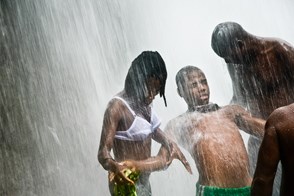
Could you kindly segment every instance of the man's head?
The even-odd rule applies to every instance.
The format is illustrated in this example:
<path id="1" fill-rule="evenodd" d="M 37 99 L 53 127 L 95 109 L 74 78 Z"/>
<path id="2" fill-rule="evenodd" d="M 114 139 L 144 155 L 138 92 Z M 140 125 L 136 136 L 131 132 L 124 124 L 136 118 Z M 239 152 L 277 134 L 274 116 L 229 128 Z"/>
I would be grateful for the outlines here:
<path id="1" fill-rule="evenodd" d="M 162 58 L 158 52 L 148 51 L 144 51 L 132 62 L 131 66 L 128 71 L 125 81 L 125 90 L 127 94 L 132 96 L 138 99 L 138 101 L 145 103 L 149 103 L 151 98 L 152 100 L 155 95 L 159 93 L 161 98 L 162 95 L 166 106 L 165 94 L 164 96 L 166 78 L 167 80 L 167 72 L 164 60 Z M 159 82 L 159 85 L 155 84 Z"/>
<path id="2" fill-rule="evenodd" d="M 210 93 L 208 84 L 204 73 L 198 68 L 194 66 L 186 66 L 179 70 L 176 76 L 176 81 L 178 93 L 181 97 L 183 97 L 189 107 L 204 105 L 209 103 L 209 99 Z"/>
<path id="3" fill-rule="evenodd" d="M 237 23 L 233 22 L 225 22 L 217 25 L 214 30 L 212 34 L 211 43 L 212 48 L 216 54 L 223 58 L 228 62 L 235 63 L 240 63 L 245 60 L 244 58 L 244 54 L 247 53 L 248 47 L 248 43 L 246 47 L 246 40 L 247 40 L 252 37 L 251 35 L 242 28 L 242 26 Z"/>

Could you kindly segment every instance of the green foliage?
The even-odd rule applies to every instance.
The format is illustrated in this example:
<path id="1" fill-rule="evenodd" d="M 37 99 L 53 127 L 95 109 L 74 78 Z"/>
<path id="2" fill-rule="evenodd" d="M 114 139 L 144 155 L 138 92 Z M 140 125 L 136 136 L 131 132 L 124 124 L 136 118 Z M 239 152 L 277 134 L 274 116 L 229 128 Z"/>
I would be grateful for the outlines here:
<path id="1" fill-rule="evenodd" d="M 114 195 L 117 196 L 137 196 L 136 189 L 135 185 L 129 184 L 131 183 L 125 184 L 121 184 L 115 183 L 114 188 Z M 129 169 L 128 169 L 124 171 L 124 175 L 130 179 L 134 182 L 136 182 L 139 178 L 139 174 L 141 174 L 137 171 L 132 171 Z"/>

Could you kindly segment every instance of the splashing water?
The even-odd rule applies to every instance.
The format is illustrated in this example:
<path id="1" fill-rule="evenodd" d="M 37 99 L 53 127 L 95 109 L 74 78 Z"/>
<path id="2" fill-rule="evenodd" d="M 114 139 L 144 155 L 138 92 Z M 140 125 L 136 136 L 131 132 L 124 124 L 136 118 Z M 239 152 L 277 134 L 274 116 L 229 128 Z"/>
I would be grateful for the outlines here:
<path id="1" fill-rule="evenodd" d="M 174 78 L 176 72 L 188 63 L 203 66 L 211 86 L 213 101 L 222 104 L 228 103 L 232 93 L 226 68 L 220 68 L 220 58 L 213 53 L 210 47 L 210 37 L 214 26 L 222 20 L 237 20 L 254 28 L 264 28 L 266 32 L 275 32 L 290 42 L 294 43 L 290 38 L 294 31 L 293 27 L 286 27 L 288 18 L 292 19 L 291 10 L 293 3 L 285 1 L 284 5 L 276 5 L 273 1 L 258 4 L 252 0 L 247 3 L 232 1 L 226 4 L 226 8 L 220 8 L 214 3 L 203 3 L 186 0 L 179 3 L 172 1 L 150 1 L 146 2 L 94 0 L 45 0 L 33 1 L 1 0 L 0 5 L 0 147 L 0 195 L 108 195 L 107 174 L 99 164 L 96 158 L 104 109 L 110 97 L 123 88 L 122 84 L 131 60 L 142 51 L 150 49 L 160 51 L 167 64 L 168 78 L 166 87 L 168 108 L 165 108 L 160 99 L 156 99 L 154 104 L 163 121 L 162 126 L 170 119 L 187 110 L 186 106 L 176 93 Z M 174 162 L 168 170 L 152 174 L 151 182 L 154 195 L 195 195 L 195 184 L 198 178 L 197 172 L 192 176 L 186 173 L 179 162 Z M 259 18 L 255 25 L 247 19 L 246 7 L 252 11 L 249 17 Z M 268 7 L 279 10 L 268 14 Z M 185 153 L 190 163 L 195 162 Z M 256 4 L 255 9 L 249 4 Z M 158 151 L 155 144 L 154 153 Z M 272 25 L 273 20 L 278 26 Z"/>

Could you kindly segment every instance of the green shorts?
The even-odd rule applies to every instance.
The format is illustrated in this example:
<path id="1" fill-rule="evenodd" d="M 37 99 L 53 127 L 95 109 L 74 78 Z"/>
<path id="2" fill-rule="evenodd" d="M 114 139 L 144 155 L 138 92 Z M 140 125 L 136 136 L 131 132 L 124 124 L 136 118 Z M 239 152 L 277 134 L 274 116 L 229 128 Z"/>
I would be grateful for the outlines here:
<path id="1" fill-rule="evenodd" d="M 250 193 L 251 187 L 249 186 L 237 188 L 222 188 L 216 187 L 199 185 L 197 182 L 196 187 L 196 196 L 250 196 Z"/>

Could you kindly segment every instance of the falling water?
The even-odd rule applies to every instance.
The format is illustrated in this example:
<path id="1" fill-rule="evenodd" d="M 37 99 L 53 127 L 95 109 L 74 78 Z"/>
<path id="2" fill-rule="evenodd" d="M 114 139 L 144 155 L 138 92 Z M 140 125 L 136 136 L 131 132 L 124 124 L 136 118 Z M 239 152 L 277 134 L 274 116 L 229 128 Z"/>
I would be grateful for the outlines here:
<path id="1" fill-rule="evenodd" d="M 115 39 L 115 31 L 124 32 L 119 27 L 119 21 L 114 21 L 119 8 L 114 1 L 112 5 L 112 9 L 108 12 L 101 10 L 109 7 L 108 2 L 81 1 L 9 1 L 1 1 L 1 116 L 0 195 L 99 195 L 99 180 L 107 181 L 98 177 L 98 163 L 96 158 L 101 118 L 101 111 L 103 107 L 103 94 L 107 95 L 106 88 L 117 81 L 107 78 L 108 72 L 118 69 L 118 65 L 125 64 L 123 60 L 125 54 L 119 53 L 118 49 L 127 49 L 122 40 Z M 95 78 L 106 78 L 96 85 Z M 111 23 L 117 27 L 107 26 Z"/>
<path id="2" fill-rule="evenodd" d="M 0 195 L 108 195 L 107 174 L 98 163 L 96 156 L 99 143 L 103 114 L 108 100 L 117 92 L 122 89 L 125 75 L 132 59 L 144 50 L 159 50 L 167 64 L 168 76 L 166 92 L 168 107 L 164 107 L 161 100 L 155 100 L 154 104 L 162 118 L 162 129 L 168 120 L 186 111 L 185 103 L 176 94 L 174 79 L 175 73 L 182 67 L 188 64 L 194 64 L 204 70 L 210 84 L 212 101 L 223 105 L 228 103 L 232 94 L 229 76 L 223 61 L 210 49 L 210 37 L 215 24 L 229 20 L 236 21 L 247 27 L 248 31 L 267 36 L 281 37 L 294 44 L 292 37 L 294 30 L 291 24 L 293 4 L 289 0 L 277 5 L 274 0 L 256 3 L 255 1 L 225 1 L 222 8 L 213 1 L 193 1 L 187 0 L 179 2 L 173 1 L 153 1 L 85 0 L 42 0 L 34 1 L 0 0 L 0 98 Z M 175 161 L 168 170 L 152 174 L 151 182 L 154 195 L 194 195 L 197 172 L 190 156 L 184 152 L 193 168 L 194 175 L 190 176 L 179 162 Z M 155 144 L 154 153 L 159 148 Z"/>

